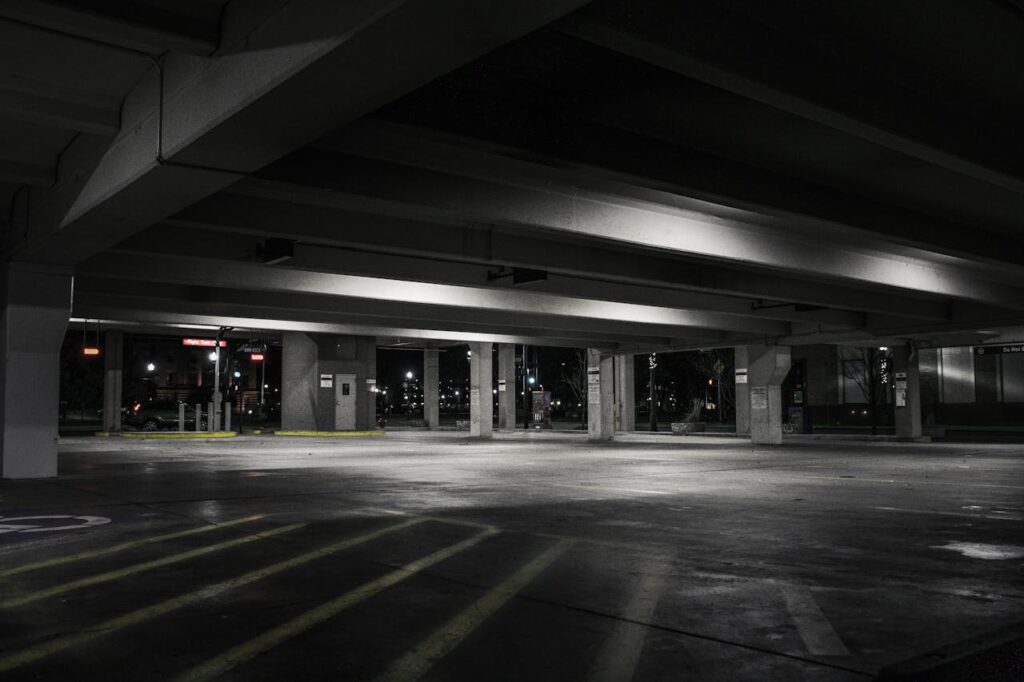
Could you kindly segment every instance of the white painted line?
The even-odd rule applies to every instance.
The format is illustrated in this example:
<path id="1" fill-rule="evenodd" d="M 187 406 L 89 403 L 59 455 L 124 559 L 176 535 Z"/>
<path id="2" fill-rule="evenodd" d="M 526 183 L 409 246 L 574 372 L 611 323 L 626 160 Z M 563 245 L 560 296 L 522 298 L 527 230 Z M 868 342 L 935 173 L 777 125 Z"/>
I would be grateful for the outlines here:
<path id="1" fill-rule="evenodd" d="M 876 510 L 929 515 L 951 516 L 976 519 L 981 518 L 989 519 L 1019 521 L 1024 519 L 1021 515 L 1010 512 L 995 513 L 991 514 L 966 513 L 950 511 L 925 510 L 880 506 L 871 508 Z"/>
<path id="2" fill-rule="evenodd" d="M 563 484 L 547 482 L 548 486 L 583 490 L 599 492 L 632 493 L 656 495 L 674 495 L 674 492 L 645 489 L 641 489 L 614 487 L 595 485 Z"/>
<path id="3" fill-rule="evenodd" d="M 666 572 L 663 567 L 655 567 L 659 570 L 644 575 L 623 614 L 625 620 L 620 622 L 608 638 L 588 674 L 588 680 L 595 682 L 618 682 L 632 679 L 639 661 L 648 630 L 647 626 L 643 624 L 650 622 L 660 599 L 666 579 Z"/>
<path id="4" fill-rule="evenodd" d="M 799 585 L 788 584 L 780 586 L 788 609 L 809 653 L 814 655 L 833 656 L 849 656 L 850 653 L 817 604 L 809 588 Z"/>

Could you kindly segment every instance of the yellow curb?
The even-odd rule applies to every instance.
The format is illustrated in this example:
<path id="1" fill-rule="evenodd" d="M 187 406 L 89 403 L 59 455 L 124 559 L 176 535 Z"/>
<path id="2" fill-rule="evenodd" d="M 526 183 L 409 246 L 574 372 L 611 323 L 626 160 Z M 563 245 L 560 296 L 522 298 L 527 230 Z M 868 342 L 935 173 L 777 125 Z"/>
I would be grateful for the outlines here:
<path id="1" fill-rule="evenodd" d="M 380 430 L 372 431 L 317 431 L 295 430 L 293 431 L 276 431 L 274 435 L 281 436 L 318 437 L 368 437 L 383 436 L 385 432 Z"/>
<path id="2" fill-rule="evenodd" d="M 233 438 L 238 436 L 237 432 L 230 431 L 204 432 L 169 432 L 165 433 L 155 432 L 125 432 L 120 435 L 124 438 L 147 439 L 210 439 Z"/>

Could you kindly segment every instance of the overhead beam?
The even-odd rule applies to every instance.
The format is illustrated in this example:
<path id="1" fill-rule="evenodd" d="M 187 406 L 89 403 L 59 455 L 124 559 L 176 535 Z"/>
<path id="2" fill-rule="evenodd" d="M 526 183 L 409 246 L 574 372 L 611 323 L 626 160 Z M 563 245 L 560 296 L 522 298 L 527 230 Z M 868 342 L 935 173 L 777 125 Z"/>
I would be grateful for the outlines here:
<path id="1" fill-rule="evenodd" d="M 144 52 L 155 56 L 167 51 L 202 56 L 210 55 L 217 48 L 219 31 L 217 16 L 195 17 L 165 9 L 145 2 L 129 2 L 113 0 L 62 1 L 54 0 L 5 0 L 0 6 L 0 16 L 136 51 Z"/>
<path id="2" fill-rule="evenodd" d="M 560 29 L 573 36 L 855 136 L 927 162 L 1020 193 L 1024 193 L 1024 167 L 1018 157 L 1006 154 L 999 135 L 993 135 L 989 125 L 954 114 L 948 106 L 886 81 L 883 75 L 859 71 L 840 59 L 802 44 L 798 36 L 782 35 L 759 22 L 708 3 L 658 3 L 647 8 L 621 3 L 601 3 L 593 12 L 578 13 L 559 25 Z"/>
<path id="3" fill-rule="evenodd" d="M 515 290 L 461 286 L 327 273 L 204 258 L 189 258 L 111 251 L 96 256 L 80 266 L 78 272 L 96 277 L 188 284 L 201 284 L 223 288 L 245 288 L 254 291 L 271 291 L 457 307 L 469 310 L 528 311 L 536 314 L 664 326 L 668 336 L 672 330 L 701 329 L 752 332 L 775 335 L 789 333 L 791 325 L 777 320 L 759 320 L 724 314 L 571 297 Z"/>
<path id="4" fill-rule="evenodd" d="M 658 252 L 631 251 L 590 241 L 572 241 L 541 233 L 524 234 L 522 230 L 485 224 L 456 224 L 368 213 L 339 208 L 354 203 L 351 197 L 340 197 L 306 188 L 262 183 L 257 187 L 247 187 L 244 183 L 186 209 L 167 221 L 122 243 L 127 249 L 166 244 L 166 234 L 179 231 L 182 237 L 171 244 L 210 243 L 214 252 L 243 254 L 237 242 L 218 240 L 215 232 L 228 232 L 255 238 L 275 236 L 381 253 L 443 258 L 451 261 L 535 268 L 574 277 L 596 277 L 604 281 L 698 291 L 721 297 L 720 308 L 705 300 L 706 309 L 737 312 L 737 302 L 767 299 L 832 308 L 833 312 L 856 311 L 889 312 L 917 319 L 947 319 L 949 308 L 940 301 L 820 282 L 808 287 L 806 280 L 785 275 L 704 262 L 687 261 Z M 791 311 L 765 310 L 760 316 L 779 319 L 792 319 Z"/>
<path id="5" fill-rule="evenodd" d="M 37 198 L 26 238 L 11 253 L 21 259 L 73 264 L 237 180 L 344 123 L 373 110 L 444 73 L 579 6 L 584 0 L 551 0 L 481 5 L 467 0 L 361 0 L 357 2 L 298 0 L 282 4 L 274 14 L 241 34 L 226 18 L 222 31 L 234 37 L 209 60 L 171 53 L 126 99 L 121 133 L 98 160 L 69 148 L 65 156 L 82 159 L 80 164 L 67 164 L 66 181 L 53 190 L 55 195 Z M 408 58 L 393 59 L 396 44 Z M 240 23 L 245 19 L 239 14 L 228 14 Z"/>
<path id="6" fill-rule="evenodd" d="M 52 169 L 38 164 L 17 160 L 0 158 L 0 182 L 7 182 L 19 184 L 25 184 L 38 187 L 46 187 L 53 184 L 55 175 Z"/>
<path id="7" fill-rule="evenodd" d="M 625 198 L 608 182 L 604 191 L 583 191 L 573 186 L 571 176 L 555 179 L 556 170 L 527 161 L 499 158 L 485 170 L 496 175 L 500 163 L 501 177 L 482 180 L 306 148 L 261 171 L 259 180 L 246 180 L 248 191 L 260 191 L 262 180 L 315 187 L 338 198 L 351 197 L 358 200 L 349 207 L 363 210 L 372 204 L 393 211 L 404 210 L 407 216 L 438 214 L 456 221 L 478 221 L 533 228 L 667 251 L 671 253 L 771 269 L 871 287 L 889 287 L 909 293 L 926 293 L 978 301 L 1024 310 L 1024 288 L 987 280 L 967 266 L 950 265 L 948 257 L 930 259 L 896 256 L 879 249 L 851 244 L 827 244 L 772 226 L 759 225 L 678 209 L 666 204 Z"/>
<path id="8" fill-rule="evenodd" d="M 686 329 L 684 334 L 675 333 L 660 326 L 615 321 L 533 314 L 524 310 L 492 311 L 404 302 L 332 297 L 313 294 L 300 294 L 262 291 L 256 296 L 248 290 L 133 282 L 129 288 L 121 280 L 84 277 L 76 279 L 76 295 L 83 301 L 138 308 L 146 301 L 163 312 L 188 310 L 227 313 L 247 307 L 254 313 L 258 310 L 260 317 L 314 321 L 343 320 L 365 324 L 497 332 L 508 334 L 530 331 L 531 335 L 573 337 L 583 341 L 594 340 L 616 341 L 663 340 L 670 337 L 727 345 L 731 339 L 726 333 L 700 329 Z"/>
<path id="9" fill-rule="evenodd" d="M 376 277 L 383 273 L 392 278 L 446 284 L 507 288 L 511 286 L 511 266 L 545 271 L 544 279 L 521 285 L 517 289 L 558 295 L 682 309 L 695 309 L 761 319 L 812 322 L 818 324 L 851 327 L 863 324 L 864 314 L 843 310 L 823 309 L 804 310 L 802 306 L 777 304 L 763 305 L 757 299 L 683 290 L 655 281 L 624 282 L 606 276 L 597 265 L 584 275 L 559 272 L 558 264 L 578 261 L 580 255 L 571 244 L 559 243 L 545 244 L 530 240 L 519 248 L 524 252 L 546 250 L 545 263 L 507 261 L 506 256 L 517 256 L 516 251 L 504 251 L 501 237 L 523 243 L 523 237 L 488 235 L 489 253 L 502 257 L 469 259 L 462 255 L 437 253 L 437 232 L 424 226 L 434 236 L 433 253 L 398 254 L 375 250 L 369 243 L 355 249 L 309 243 L 297 243 L 287 264 L 291 268 Z M 230 259 L 251 256 L 256 250 L 259 239 L 248 234 L 205 230 L 171 221 L 165 221 L 130 238 L 118 246 L 119 251 L 187 256 L 196 254 L 195 244 L 202 244 L 202 252 Z M 345 231 L 369 236 L 380 231 L 362 225 Z M 464 239 L 454 246 L 485 241 L 485 235 L 476 235 L 477 239 Z M 619 251 L 614 258 L 633 260 Z M 550 261 L 557 266 L 553 269 L 545 268 Z M 289 233 L 274 232 L 278 238 Z"/>
<path id="10" fill-rule="evenodd" d="M 102 106 L 50 94 L 40 94 L 24 91 L 14 88 L 0 86 L 0 112 L 5 116 L 57 128 L 113 137 L 119 131 L 119 103 Z"/>

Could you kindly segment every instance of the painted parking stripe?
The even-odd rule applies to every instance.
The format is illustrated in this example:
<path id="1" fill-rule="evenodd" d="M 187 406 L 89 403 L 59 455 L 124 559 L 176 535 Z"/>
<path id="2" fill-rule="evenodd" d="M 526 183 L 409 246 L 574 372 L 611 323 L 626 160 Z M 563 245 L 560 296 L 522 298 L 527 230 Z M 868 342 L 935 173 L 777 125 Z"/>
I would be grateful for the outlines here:
<path id="1" fill-rule="evenodd" d="M 0 658 L 0 673 L 19 667 L 123 629 L 169 613 L 202 601 L 216 597 L 235 589 L 323 557 L 378 538 L 382 536 L 423 522 L 419 519 L 413 519 L 332 544 L 209 586 L 167 600 L 106 621 L 81 632 L 57 638 L 46 643 Z"/>
<path id="2" fill-rule="evenodd" d="M 301 528 L 307 524 L 299 523 L 273 529 L 171 555 L 71 581 L 0 602 L 0 609 L 20 607 L 40 600 L 67 593 L 82 588 L 112 581 L 156 568 L 174 564 L 248 543 L 280 535 Z"/>
<path id="3" fill-rule="evenodd" d="M 572 545 L 574 541 L 565 539 L 560 541 L 539 555 L 457 615 L 399 659 L 379 678 L 379 682 L 395 682 L 419 679 L 440 659 L 457 647 L 464 639 L 548 567 Z"/>
<path id="4" fill-rule="evenodd" d="M 216 678 L 261 653 L 276 647 L 349 608 L 414 575 L 477 544 L 483 540 L 500 532 L 496 529 L 487 529 L 451 546 L 412 562 L 394 571 L 339 596 L 279 626 L 261 634 L 188 671 L 178 678 L 176 682 L 199 682 Z"/>
<path id="5" fill-rule="evenodd" d="M 848 650 L 825 616 L 816 602 L 810 589 L 804 586 L 788 584 L 781 587 L 787 608 L 809 653 L 816 655 L 835 656 L 850 656 Z"/>
<path id="6" fill-rule="evenodd" d="M 661 596 L 666 579 L 667 570 L 657 570 L 644 576 L 624 612 L 623 617 L 606 641 L 598 657 L 591 668 L 588 679 L 594 682 L 619 682 L 631 680 L 639 661 L 648 630 L 646 625 L 652 618 Z"/>
<path id="7" fill-rule="evenodd" d="M 53 566 L 112 554 L 136 547 L 194 535 L 262 519 L 264 515 L 255 515 L 237 519 L 216 524 L 212 524 L 186 530 L 129 541 L 101 549 L 88 551 L 27 564 L 0 572 L 0 578 L 7 577 Z"/>

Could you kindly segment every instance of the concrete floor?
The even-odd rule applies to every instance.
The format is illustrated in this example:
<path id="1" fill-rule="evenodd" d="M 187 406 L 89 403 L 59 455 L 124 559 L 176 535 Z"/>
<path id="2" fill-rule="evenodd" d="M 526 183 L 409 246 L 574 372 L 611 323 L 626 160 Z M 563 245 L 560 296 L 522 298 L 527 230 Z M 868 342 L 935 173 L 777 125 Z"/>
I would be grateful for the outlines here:
<path id="1" fill-rule="evenodd" d="M 759 449 L 734 438 L 681 438 L 635 435 L 598 447 L 569 434 L 500 435 L 494 442 L 474 442 L 459 434 L 397 433 L 366 440 L 246 438 L 219 442 L 67 439 L 61 443 L 60 479 L 0 482 L 0 674 L 5 679 L 371 679 L 490 680 L 869 679 L 885 665 L 1024 621 L 1024 455 L 1019 446 L 834 443 L 814 442 Z"/>

